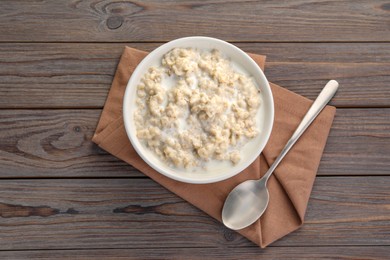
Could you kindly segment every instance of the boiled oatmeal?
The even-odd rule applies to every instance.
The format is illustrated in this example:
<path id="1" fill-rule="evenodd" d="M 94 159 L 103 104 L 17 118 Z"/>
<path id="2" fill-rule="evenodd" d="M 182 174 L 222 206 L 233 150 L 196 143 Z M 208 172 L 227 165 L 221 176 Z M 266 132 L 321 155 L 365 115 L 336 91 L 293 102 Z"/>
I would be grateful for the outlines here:
<path id="1" fill-rule="evenodd" d="M 256 116 L 260 103 L 260 93 L 251 76 L 239 72 L 228 59 L 217 50 L 203 51 L 191 48 L 175 48 L 164 55 L 159 66 L 151 67 L 144 75 L 137 87 L 136 109 L 134 114 L 137 136 L 146 147 L 151 150 L 167 164 L 185 168 L 202 167 L 211 161 L 229 161 L 233 164 L 237 164 L 241 159 L 240 149 L 249 141 L 258 135 L 259 131 L 256 126 Z"/>

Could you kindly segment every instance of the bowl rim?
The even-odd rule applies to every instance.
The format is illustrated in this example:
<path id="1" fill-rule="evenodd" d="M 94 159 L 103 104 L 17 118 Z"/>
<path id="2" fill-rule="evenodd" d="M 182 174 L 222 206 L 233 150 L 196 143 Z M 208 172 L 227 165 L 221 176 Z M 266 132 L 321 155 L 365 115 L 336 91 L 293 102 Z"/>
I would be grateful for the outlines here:
<path id="1" fill-rule="evenodd" d="M 126 134 L 137 154 L 151 167 L 159 173 L 169 178 L 186 183 L 199 184 L 204 184 L 222 181 L 230 178 L 238 174 L 247 168 L 261 153 L 268 142 L 270 137 L 274 122 L 274 100 L 272 91 L 268 81 L 263 72 L 256 62 L 245 52 L 233 44 L 227 42 L 216 38 L 203 36 L 190 36 L 176 39 L 163 44 L 158 47 L 146 55 L 143 59 L 137 66 L 133 72 L 126 86 L 125 93 L 123 97 L 122 112 Z M 247 62 L 252 64 L 249 66 L 254 66 L 260 77 L 265 83 L 264 87 L 268 89 L 270 107 L 272 111 L 266 111 L 267 115 L 270 119 L 271 125 L 265 129 L 264 139 L 261 143 L 260 148 L 256 148 L 256 153 L 248 158 L 246 163 L 235 171 L 232 171 L 228 174 L 223 174 L 205 179 L 192 179 L 186 176 L 175 175 L 160 168 L 147 158 L 138 145 L 138 143 L 133 139 L 137 138 L 134 130 L 131 130 L 130 116 L 127 116 L 127 111 L 129 96 L 132 92 L 130 86 L 136 84 L 134 75 L 139 74 L 146 63 L 153 60 L 155 54 L 160 52 L 160 50 L 170 45 L 174 48 L 174 45 L 182 41 L 188 41 L 190 40 L 213 41 L 219 44 L 227 45 L 246 59 Z"/>

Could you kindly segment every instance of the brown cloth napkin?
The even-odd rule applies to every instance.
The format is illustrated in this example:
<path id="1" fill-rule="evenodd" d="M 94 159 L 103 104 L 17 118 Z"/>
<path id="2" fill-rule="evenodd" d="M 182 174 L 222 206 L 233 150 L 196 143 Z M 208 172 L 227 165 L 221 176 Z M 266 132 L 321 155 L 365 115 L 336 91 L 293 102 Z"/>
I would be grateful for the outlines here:
<path id="1" fill-rule="evenodd" d="M 271 83 L 275 106 L 275 119 L 272 134 L 263 152 L 249 167 L 239 174 L 227 180 L 210 184 L 191 184 L 179 182 L 168 178 L 160 174 L 151 168 L 141 159 L 133 148 L 126 134 L 122 117 L 122 100 L 128 80 L 135 68 L 148 53 L 135 49 L 126 47 L 121 58 L 104 108 L 94 136 L 92 140 L 102 148 L 122 160 L 130 164 L 163 186 L 221 222 L 222 206 L 227 195 L 237 184 L 249 179 L 258 179 L 264 174 L 286 143 L 310 106 L 312 102 L 305 98 L 276 85 Z M 267 209 L 262 217 L 252 225 L 238 232 L 258 245 L 264 247 L 302 226 L 309 198 L 315 177 L 335 112 L 335 108 L 327 106 L 319 115 L 284 159 L 268 182 L 270 201 Z M 265 56 L 250 54 L 257 64 L 264 70 Z"/>

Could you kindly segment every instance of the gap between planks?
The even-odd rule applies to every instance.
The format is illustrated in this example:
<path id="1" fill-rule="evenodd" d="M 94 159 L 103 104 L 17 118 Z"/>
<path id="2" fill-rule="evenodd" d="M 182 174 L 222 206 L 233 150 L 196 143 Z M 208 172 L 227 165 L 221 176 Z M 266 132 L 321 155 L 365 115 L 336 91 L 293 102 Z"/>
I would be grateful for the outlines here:
<path id="1" fill-rule="evenodd" d="M 10 250 L 6 249 L 4 250 L 0 249 L 0 252 L 18 252 L 41 251 L 71 251 L 75 250 L 79 251 L 100 250 L 124 250 L 129 249 L 134 250 L 143 249 L 148 250 L 159 249 L 163 249 L 160 247 L 140 247 L 118 248 L 109 247 L 105 248 L 79 248 L 61 248 L 39 249 L 24 249 L 14 250 L 10 249 Z M 289 246 L 287 245 L 275 246 L 271 244 L 264 249 L 259 248 L 259 250 L 267 250 L 267 248 L 322 248 L 326 248 L 330 247 L 335 248 L 361 248 L 382 247 L 386 247 L 390 246 L 390 245 L 361 245 L 357 244 L 351 245 L 345 246 L 347 245 L 331 245 L 333 246 L 326 245 L 304 246 L 303 245 Z M 197 246 L 189 247 L 191 246 L 180 247 L 177 246 L 173 247 L 169 247 L 169 249 L 215 249 L 220 248 L 215 246 Z M 240 246 L 239 249 L 252 248 L 258 248 L 254 245 L 252 246 Z M 238 247 L 230 247 L 232 248 L 236 248 Z"/>
<path id="2" fill-rule="evenodd" d="M 159 43 L 163 44 L 168 42 L 172 40 L 168 40 L 166 41 L 114 41 L 116 42 L 110 41 L 1 41 L 0 44 L 19 44 L 17 43 L 26 44 L 67 44 L 65 43 L 74 44 L 121 44 L 126 43 L 137 44 L 152 43 L 154 44 Z M 331 44 L 336 43 L 353 43 L 351 44 L 358 43 L 372 44 L 381 43 L 390 43 L 390 41 L 238 41 L 226 41 L 232 43 L 244 43 L 242 44 L 249 43 L 273 43 L 277 44 L 282 43 L 286 43 L 296 44 L 294 43 L 304 44 L 329 43 Z M 191 36 L 183 36 L 186 37 L 193 37 Z M 204 36 L 207 37 L 212 37 L 210 36 Z M 174 40 L 179 38 L 175 38 Z"/>
<path id="3" fill-rule="evenodd" d="M 47 180 L 68 180 L 72 179 L 83 180 L 96 180 L 103 179 L 107 180 L 114 179 L 126 179 L 130 180 L 139 179 L 148 179 L 152 180 L 151 178 L 145 175 L 146 176 L 100 176 L 92 177 L 94 176 L 89 177 L 81 176 L 72 176 L 68 177 L 64 176 L 56 177 L 57 176 L 49 177 L 30 177 L 26 176 L 16 177 L 11 177 L 1 178 L 0 176 L 0 181 L 13 180 Z M 316 175 L 316 178 L 359 178 L 370 177 L 375 178 L 386 177 L 390 177 L 390 172 L 387 176 L 387 174 L 381 175 L 368 175 L 370 174 L 364 175 Z"/>

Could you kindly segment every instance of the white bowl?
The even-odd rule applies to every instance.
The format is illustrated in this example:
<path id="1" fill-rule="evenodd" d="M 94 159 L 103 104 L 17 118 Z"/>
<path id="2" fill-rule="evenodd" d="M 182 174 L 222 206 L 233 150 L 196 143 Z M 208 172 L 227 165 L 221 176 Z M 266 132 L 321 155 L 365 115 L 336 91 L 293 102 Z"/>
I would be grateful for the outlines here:
<path id="1" fill-rule="evenodd" d="M 224 41 L 218 39 L 207 37 L 187 37 L 174 40 L 162 45 L 147 55 L 137 67 L 133 73 L 128 83 L 125 93 L 123 103 L 123 115 L 125 128 L 128 136 L 133 146 L 142 159 L 150 166 L 160 173 L 170 178 L 183 182 L 200 184 L 218 182 L 229 178 L 239 173 L 251 164 L 259 155 L 265 146 L 269 138 L 272 128 L 274 116 L 274 107 L 272 93 L 268 82 L 263 72 L 253 60 L 247 54 L 237 47 Z M 149 67 L 159 64 L 164 54 L 176 47 L 189 47 L 208 50 L 217 49 L 248 72 L 254 79 L 262 94 L 262 101 L 257 120 L 260 127 L 260 134 L 252 140 L 241 149 L 241 159 L 239 163 L 235 165 L 222 166 L 206 171 L 199 169 L 193 172 L 168 166 L 142 144 L 138 139 L 136 135 L 136 129 L 133 118 L 135 107 L 136 89 L 142 77 Z"/>

